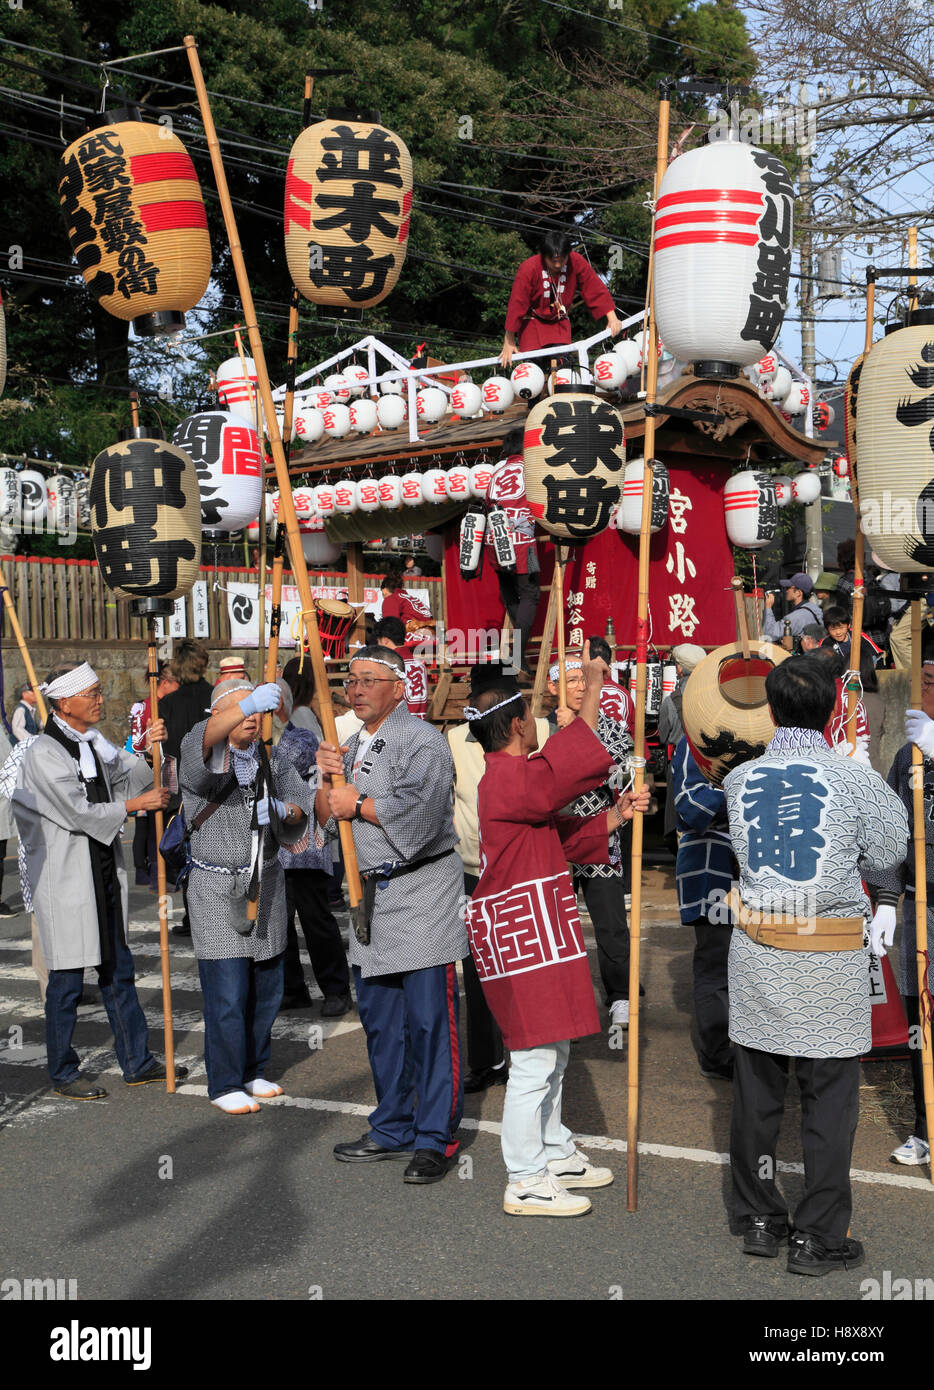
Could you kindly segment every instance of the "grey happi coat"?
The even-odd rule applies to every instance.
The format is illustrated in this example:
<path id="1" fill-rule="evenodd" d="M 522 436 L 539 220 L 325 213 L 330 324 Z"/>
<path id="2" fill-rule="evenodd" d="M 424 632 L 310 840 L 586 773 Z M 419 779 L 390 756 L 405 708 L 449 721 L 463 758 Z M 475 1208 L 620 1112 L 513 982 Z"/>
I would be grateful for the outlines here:
<path id="1" fill-rule="evenodd" d="M 245 935 L 250 853 L 253 790 L 238 787 L 190 838 L 193 863 L 186 896 L 196 959 L 213 960 L 245 957 L 260 961 L 271 960 L 285 950 L 287 931 L 284 877 L 276 846 L 266 831 L 263 836 L 263 872 L 257 920 L 250 932 Z M 205 719 L 186 735 L 181 744 L 179 782 L 187 825 L 191 826 L 202 809 L 221 795 L 231 779 L 229 749 L 225 747 L 223 772 L 212 772 L 202 754 Z M 277 746 L 270 759 L 276 797 L 299 806 L 307 814 L 310 810 L 310 795 L 306 783 Z M 307 843 L 308 826 L 281 828 L 280 844 L 300 850 Z"/>

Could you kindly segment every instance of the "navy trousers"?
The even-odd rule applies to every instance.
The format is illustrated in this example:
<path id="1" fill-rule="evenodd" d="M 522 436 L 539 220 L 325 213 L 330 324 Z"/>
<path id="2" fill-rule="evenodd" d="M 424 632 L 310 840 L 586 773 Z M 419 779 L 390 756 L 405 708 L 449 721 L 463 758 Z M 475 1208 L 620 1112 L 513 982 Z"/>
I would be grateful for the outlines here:
<path id="1" fill-rule="evenodd" d="M 282 1000 L 283 988 L 283 958 L 283 954 L 259 963 L 247 957 L 198 961 L 203 997 L 205 1025 L 204 1049 L 209 1098 L 213 1100 L 243 1088 L 244 1083 L 264 1077 L 271 1050 L 271 1032 Z"/>
<path id="2" fill-rule="evenodd" d="M 359 1013 L 365 1032 L 378 1104 L 369 1117 L 371 1140 L 385 1149 L 429 1149 L 451 1158 L 460 1146 L 455 1136 L 464 1110 L 458 1023 L 459 994 L 454 963 L 364 979 L 358 967 L 353 967 Z"/>

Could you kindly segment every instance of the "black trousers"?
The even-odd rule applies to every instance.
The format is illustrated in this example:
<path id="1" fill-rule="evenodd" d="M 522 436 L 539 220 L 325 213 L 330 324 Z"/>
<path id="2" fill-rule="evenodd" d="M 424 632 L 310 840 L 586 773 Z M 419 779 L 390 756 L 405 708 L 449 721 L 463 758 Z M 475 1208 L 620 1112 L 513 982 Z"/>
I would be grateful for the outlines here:
<path id="1" fill-rule="evenodd" d="M 467 1057 L 470 1070 L 476 1072 L 499 1066 L 504 1060 L 504 1046 L 500 1029 L 487 1004 L 472 955 L 468 955 L 462 962 L 462 968 L 467 1017 Z M 480 881 L 477 877 L 464 873 L 465 892 L 470 896 Z"/>
<path id="2" fill-rule="evenodd" d="M 849 1229 L 852 1207 L 849 1171 L 858 1117 L 860 1058 L 795 1058 L 763 1052 L 734 1044 L 733 1110 L 730 1151 L 735 1215 L 741 1217 L 756 1215 L 785 1217 L 787 1207 L 775 1183 L 776 1153 L 790 1064 L 793 1060 L 801 1097 L 801 1127 L 806 1189 L 791 1222 L 798 1233 L 819 1236 L 827 1246 L 839 1248 Z"/>
<path id="3" fill-rule="evenodd" d="M 699 1044 L 698 1056 L 702 1067 L 719 1068 L 728 1064 L 733 1055 L 728 1033 L 729 1019 L 728 980 L 727 968 L 732 929 L 724 925 L 712 925 L 704 918 L 692 922 L 695 935 L 695 947 L 693 957 L 693 992 Z"/>
<path id="4" fill-rule="evenodd" d="M 919 1046 L 909 1048 L 909 1053 L 915 1115 L 913 1134 L 919 1138 L 928 1139 L 923 1086 L 922 1051 L 920 1045 L 920 1032 L 914 1035 L 919 1039 Z M 920 1018 L 919 1001 L 917 995 L 904 995 L 903 1002 L 909 1029 L 920 1027 Z"/>
<path id="5" fill-rule="evenodd" d="M 350 993 L 350 974 L 339 925 L 330 909 L 328 895 L 331 875 L 321 870 L 307 869 L 285 870 L 288 935 L 284 963 L 284 991 L 286 995 L 302 993 L 307 987 L 300 957 L 295 918 L 297 912 L 316 981 L 326 998 Z"/>
<path id="6" fill-rule="evenodd" d="M 578 881 L 583 890 L 584 899 L 593 925 L 597 946 L 599 969 L 607 1007 L 618 1000 L 629 999 L 630 936 L 624 899 L 625 890 L 623 877 L 615 876 L 611 878 L 581 877 Z"/>
<path id="7" fill-rule="evenodd" d="M 500 570 L 498 577 L 500 592 L 507 612 L 520 641 L 519 664 L 524 667 L 528 664 L 528 645 L 540 598 L 539 574 L 504 573 Z"/>

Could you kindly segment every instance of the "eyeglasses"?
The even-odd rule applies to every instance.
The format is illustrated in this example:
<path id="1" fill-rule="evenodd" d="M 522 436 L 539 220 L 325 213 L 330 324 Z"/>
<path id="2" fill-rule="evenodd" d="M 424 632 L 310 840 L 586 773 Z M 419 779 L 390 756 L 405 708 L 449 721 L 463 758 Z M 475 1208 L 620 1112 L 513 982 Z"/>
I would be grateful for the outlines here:
<path id="1" fill-rule="evenodd" d="M 349 691 L 359 685 L 365 690 L 370 690 L 378 683 L 393 683 L 397 680 L 402 682 L 403 678 L 401 674 L 395 678 L 382 678 L 370 676 L 359 677 L 350 677 L 343 680 L 342 684 L 345 691 Z"/>
<path id="2" fill-rule="evenodd" d="M 579 673 L 570 673 L 566 675 L 566 683 L 568 686 L 573 685 L 577 686 L 578 685 L 583 686 L 585 683 L 585 679 L 583 675 Z"/>
<path id="3" fill-rule="evenodd" d="M 100 686 L 84 692 L 82 692 L 70 698 L 78 698 L 95 702 L 103 701 L 104 697 Z"/>

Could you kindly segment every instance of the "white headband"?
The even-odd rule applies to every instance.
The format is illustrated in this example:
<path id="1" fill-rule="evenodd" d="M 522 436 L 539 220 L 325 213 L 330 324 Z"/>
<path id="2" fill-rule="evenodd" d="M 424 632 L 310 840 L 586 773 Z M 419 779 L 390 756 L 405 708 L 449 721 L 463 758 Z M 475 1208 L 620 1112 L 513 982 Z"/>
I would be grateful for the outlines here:
<path id="1" fill-rule="evenodd" d="M 370 661 L 383 665 L 392 671 L 398 681 L 404 681 L 406 678 L 404 672 L 400 672 L 397 666 L 387 659 L 371 656 L 365 657 L 356 657 L 351 659 L 351 666 L 356 660 Z"/>
<path id="2" fill-rule="evenodd" d="M 465 706 L 463 712 L 465 719 L 469 722 L 475 722 L 484 718 L 518 699 L 524 699 L 522 692 L 517 692 L 516 694 L 491 706 L 482 712 L 473 706 Z"/>
<path id="3" fill-rule="evenodd" d="M 79 694 L 100 681 L 89 663 L 85 662 L 65 673 L 49 683 L 44 683 L 39 686 L 40 691 L 52 700 L 74 696 Z"/>
<path id="4" fill-rule="evenodd" d="M 234 678 L 219 682 L 212 697 L 208 712 L 212 712 L 215 704 L 228 695 L 237 691 L 243 691 L 252 692 L 255 688 L 251 683 L 238 681 Z"/>
<path id="5" fill-rule="evenodd" d="M 550 681 L 555 682 L 559 681 L 560 667 L 558 661 L 549 666 L 548 677 Z M 582 668 L 582 661 L 574 659 L 565 660 L 565 670 L 568 671 Z"/>

